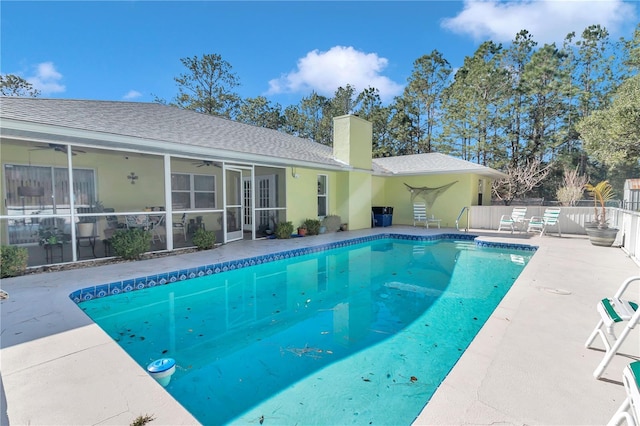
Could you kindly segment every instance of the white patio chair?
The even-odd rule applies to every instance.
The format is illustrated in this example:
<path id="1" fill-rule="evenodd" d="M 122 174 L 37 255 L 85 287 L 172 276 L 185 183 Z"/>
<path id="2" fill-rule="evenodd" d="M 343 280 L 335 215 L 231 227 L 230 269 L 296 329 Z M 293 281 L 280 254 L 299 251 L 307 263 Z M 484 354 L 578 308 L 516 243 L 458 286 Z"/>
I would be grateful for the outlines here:
<path id="1" fill-rule="evenodd" d="M 629 425 L 640 426 L 640 361 L 636 361 L 624 367 L 623 374 L 623 383 L 627 396 L 619 408 L 607 424 L 609 426 L 619 425 L 623 419 Z"/>
<path id="2" fill-rule="evenodd" d="M 164 243 L 163 234 L 165 232 L 164 227 L 165 216 L 161 215 L 154 220 L 149 220 L 150 226 L 150 230 L 152 234 L 152 244 L 157 238 L 160 243 Z"/>
<path id="3" fill-rule="evenodd" d="M 498 231 L 500 231 L 504 228 L 508 228 L 512 233 L 516 230 L 521 231 L 523 227 L 527 210 L 527 207 L 514 207 L 510 215 L 501 215 Z"/>
<path id="4" fill-rule="evenodd" d="M 640 312 L 637 301 L 631 301 L 626 298 L 625 293 L 630 284 L 636 281 L 640 284 L 640 276 L 632 276 L 624 281 L 613 297 L 602 299 L 596 306 L 600 319 L 593 331 L 588 338 L 585 344 L 586 348 L 593 348 L 592 344 L 596 336 L 600 336 L 605 347 L 605 355 L 603 359 L 595 370 L 593 374 L 596 379 L 600 378 L 608 365 L 632 329 L 637 325 L 640 320 Z M 618 323 L 624 326 L 619 338 L 615 336 L 614 327 Z M 603 329 L 604 326 L 606 329 L 606 335 Z"/>
<path id="5" fill-rule="evenodd" d="M 414 203 L 413 206 L 413 226 L 416 226 L 416 223 L 424 222 L 426 227 L 427 225 L 428 227 L 426 209 L 426 205 L 423 203 Z"/>
<path id="6" fill-rule="evenodd" d="M 432 214 L 430 217 L 427 215 L 426 206 L 424 203 L 413 203 L 413 213 L 414 217 L 413 226 L 416 226 L 416 223 L 424 222 L 426 228 L 429 228 L 429 224 L 436 224 L 440 229 L 440 225 L 441 219 L 435 218 Z"/>
<path id="7" fill-rule="evenodd" d="M 547 208 L 542 216 L 533 216 L 530 220 L 527 228 L 527 232 L 540 232 L 540 236 L 544 235 L 547 232 L 548 228 L 555 226 L 557 228 L 558 236 L 562 237 L 560 226 L 559 217 L 561 210 L 560 208 Z"/>

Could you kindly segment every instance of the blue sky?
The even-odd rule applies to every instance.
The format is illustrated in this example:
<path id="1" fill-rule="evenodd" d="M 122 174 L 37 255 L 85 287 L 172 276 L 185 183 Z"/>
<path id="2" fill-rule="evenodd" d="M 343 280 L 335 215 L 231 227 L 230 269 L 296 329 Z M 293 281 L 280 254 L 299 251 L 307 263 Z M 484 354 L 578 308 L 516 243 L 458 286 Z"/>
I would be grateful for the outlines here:
<path id="1" fill-rule="evenodd" d="M 601 24 L 609 30 L 614 40 L 631 37 L 640 15 L 640 3 L 634 0 L 418 1 L 360 1 L 346 2 L 334 1 L 232 2 L 210 1 L 65 1 L 4 1 L 0 2 L 0 73 L 20 75 L 41 91 L 41 97 L 152 102 L 156 96 L 170 101 L 178 92 L 173 78 L 186 70 L 179 59 L 215 53 L 230 63 L 241 84 L 236 90 L 243 98 L 262 95 L 284 106 L 296 103 L 313 90 L 325 96 L 332 96 L 337 87 L 350 84 L 361 90 L 369 86 L 378 87 L 385 103 L 401 93 L 416 59 L 437 48 L 455 69 L 486 39 L 508 44 L 519 30 L 527 28 L 539 45 L 554 42 L 561 44 L 566 34 L 574 30 L 579 35 L 587 25 Z"/>

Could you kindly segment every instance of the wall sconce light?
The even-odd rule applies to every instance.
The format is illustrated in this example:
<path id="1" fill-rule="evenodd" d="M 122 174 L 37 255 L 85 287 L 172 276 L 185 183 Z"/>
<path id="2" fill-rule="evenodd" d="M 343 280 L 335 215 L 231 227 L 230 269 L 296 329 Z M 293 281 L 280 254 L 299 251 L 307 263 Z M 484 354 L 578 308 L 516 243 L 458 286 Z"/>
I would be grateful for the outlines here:
<path id="1" fill-rule="evenodd" d="M 134 173 L 136 172 L 131 172 L 127 177 L 130 181 L 131 184 L 135 184 L 135 182 L 139 177 Z"/>

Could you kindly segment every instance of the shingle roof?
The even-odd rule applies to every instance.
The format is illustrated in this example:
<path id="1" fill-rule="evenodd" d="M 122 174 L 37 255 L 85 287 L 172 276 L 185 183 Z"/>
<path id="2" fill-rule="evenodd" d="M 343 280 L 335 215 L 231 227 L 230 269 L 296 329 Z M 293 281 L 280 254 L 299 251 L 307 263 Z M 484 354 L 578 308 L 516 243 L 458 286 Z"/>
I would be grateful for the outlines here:
<path id="1" fill-rule="evenodd" d="M 61 129 L 83 132 L 81 138 L 74 139 L 66 135 L 59 137 L 58 141 L 72 143 L 88 143 L 87 131 L 93 135 L 89 143 L 104 147 L 115 146 L 108 136 L 118 137 L 120 141 L 124 139 L 128 147 L 137 146 L 146 150 L 169 151 L 190 155 L 205 151 L 226 152 L 228 157 L 240 160 L 245 156 L 263 159 L 264 163 L 287 164 L 287 161 L 307 164 L 321 168 L 338 169 L 349 168 L 343 163 L 336 160 L 331 147 L 274 130 L 245 124 L 214 116 L 155 103 L 59 99 L 0 97 L 0 117 L 3 121 L 1 131 L 3 136 L 29 135 L 29 131 L 5 129 L 8 119 L 31 125 L 50 126 L 46 130 Z M 391 174 L 397 175 L 459 173 L 474 173 L 496 177 L 503 176 L 499 171 L 442 154 L 430 153 L 406 156 L 373 159 L 373 173 L 382 175 Z M 51 138 L 53 134 L 39 135 Z M 36 129 L 30 135 L 36 135 Z"/>
<path id="2" fill-rule="evenodd" d="M 427 153 L 392 157 L 378 158 L 374 160 L 378 166 L 388 173 L 402 175 L 446 174 L 461 173 L 475 173 L 481 175 L 495 177 L 501 177 L 502 173 L 488 167 L 439 153 Z"/>
<path id="3" fill-rule="evenodd" d="M 27 122 L 130 137 L 142 140 L 179 144 L 183 147 L 218 149 L 273 158 L 299 160 L 329 166 L 344 168 L 344 164 L 340 163 L 334 159 L 331 147 L 273 130 L 249 125 L 214 116 L 155 103 L 148 103 L 56 99 L 2 97 L 0 101 L 0 118 L 5 119 L 13 119 Z"/>

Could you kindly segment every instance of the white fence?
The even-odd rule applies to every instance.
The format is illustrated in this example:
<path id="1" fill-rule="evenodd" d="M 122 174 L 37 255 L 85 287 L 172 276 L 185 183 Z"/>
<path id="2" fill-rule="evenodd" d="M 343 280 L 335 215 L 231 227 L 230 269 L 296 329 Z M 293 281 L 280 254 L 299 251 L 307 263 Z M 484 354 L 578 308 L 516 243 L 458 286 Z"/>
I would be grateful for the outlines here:
<path id="1" fill-rule="evenodd" d="M 610 226 L 620 229 L 614 245 L 622 247 L 636 262 L 640 264 L 640 212 L 625 210 L 619 208 L 607 207 L 607 214 Z M 468 227 L 472 229 L 484 229 L 497 230 L 501 216 L 511 214 L 513 206 L 469 206 Z M 561 207 L 560 226 L 563 234 L 579 234 L 586 235 L 585 224 L 593 221 L 595 217 L 594 207 Z M 527 206 L 526 217 L 537 216 L 542 216 L 546 206 Z M 465 226 L 465 214 L 460 219 L 460 230 Z"/>

